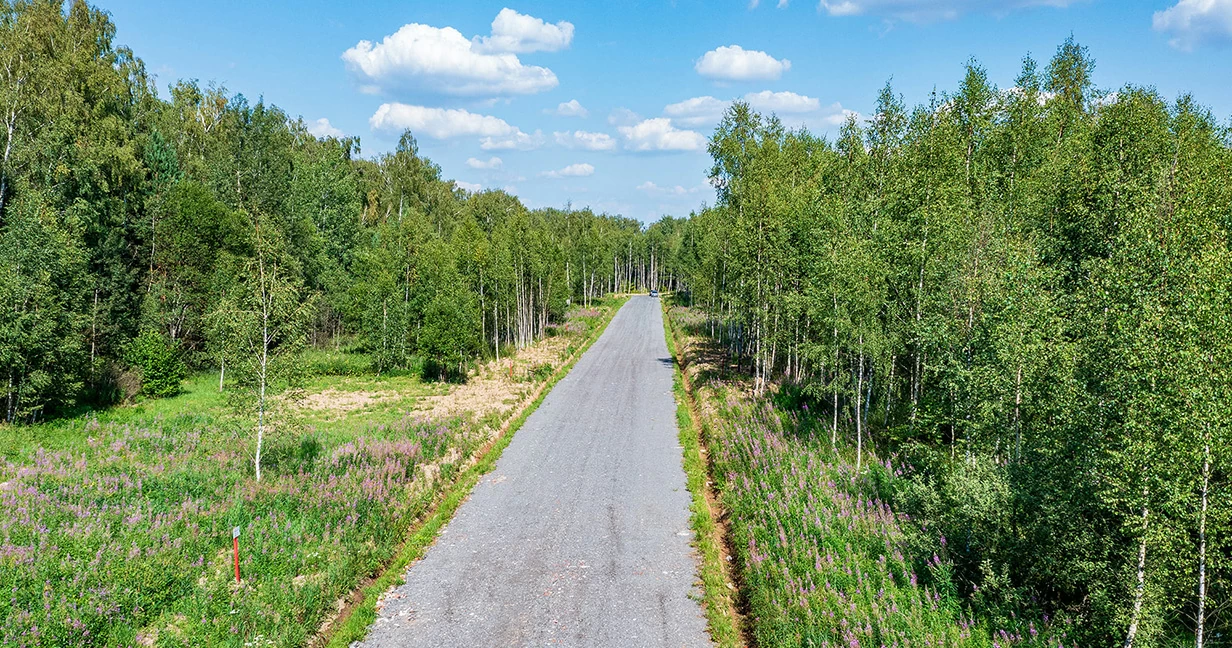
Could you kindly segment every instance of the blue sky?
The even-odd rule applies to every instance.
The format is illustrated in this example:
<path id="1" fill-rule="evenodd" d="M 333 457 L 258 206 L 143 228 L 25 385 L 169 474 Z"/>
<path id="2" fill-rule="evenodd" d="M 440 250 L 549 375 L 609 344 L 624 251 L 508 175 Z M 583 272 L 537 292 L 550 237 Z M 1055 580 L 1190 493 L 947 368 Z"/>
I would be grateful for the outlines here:
<path id="1" fill-rule="evenodd" d="M 360 136 L 365 157 L 391 150 L 403 125 L 413 128 L 421 150 L 464 187 L 506 188 L 532 207 L 575 205 L 652 221 L 664 214 L 682 215 L 715 198 L 706 181 L 709 162 L 704 143 L 724 102 L 741 97 L 780 113 L 786 123 L 830 134 L 848 111 L 866 115 L 888 78 L 910 105 L 925 101 L 932 90 L 953 90 L 969 57 L 979 60 L 998 87 L 1009 88 L 1028 52 L 1043 65 L 1071 32 L 1096 58 L 1095 82 L 1110 90 L 1129 83 L 1156 87 L 1169 100 L 1189 91 L 1224 122 L 1232 113 L 1232 0 L 775 0 L 716 2 L 693 0 L 591 3 L 554 1 L 498 2 L 248 2 L 224 0 L 209 2 L 101 0 L 117 24 L 117 41 L 133 48 L 157 77 L 162 94 L 175 79 L 193 78 L 275 104 L 321 131 Z"/>

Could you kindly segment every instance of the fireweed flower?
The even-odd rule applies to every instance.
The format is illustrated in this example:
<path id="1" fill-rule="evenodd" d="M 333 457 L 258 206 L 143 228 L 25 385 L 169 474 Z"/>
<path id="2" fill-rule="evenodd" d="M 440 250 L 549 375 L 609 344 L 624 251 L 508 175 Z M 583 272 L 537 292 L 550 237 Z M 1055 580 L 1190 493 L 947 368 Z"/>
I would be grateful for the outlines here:
<path id="1" fill-rule="evenodd" d="M 930 585 L 929 579 L 949 579 L 947 562 L 936 552 L 922 561 L 931 569 L 918 575 L 908 554 L 908 516 L 897 514 L 872 488 L 872 483 L 830 450 L 828 440 L 812 440 L 792 429 L 799 424 L 794 416 L 781 417 L 772 410 L 744 406 L 729 392 L 726 417 L 716 437 L 714 450 L 719 473 L 727 476 L 724 497 L 731 509 L 733 532 L 747 544 L 743 564 L 753 635 L 764 645 L 895 646 L 989 646 L 994 639 L 1000 648 L 1021 645 L 1051 645 L 1046 632 L 1030 633 L 1023 623 L 1022 632 L 995 633 L 955 611 L 961 607 L 943 601 L 942 588 Z M 893 480 L 904 468 L 889 460 L 869 462 L 883 480 Z M 948 541 L 938 533 L 943 549 Z"/>

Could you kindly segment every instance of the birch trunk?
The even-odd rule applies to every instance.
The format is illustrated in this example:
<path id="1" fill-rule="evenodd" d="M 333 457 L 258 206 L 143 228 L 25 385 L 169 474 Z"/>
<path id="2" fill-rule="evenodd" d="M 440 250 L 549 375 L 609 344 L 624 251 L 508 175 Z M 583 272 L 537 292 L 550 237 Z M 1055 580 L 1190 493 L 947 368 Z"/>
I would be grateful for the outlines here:
<path id="1" fill-rule="evenodd" d="M 864 364 L 863 345 L 862 334 L 859 339 L 860 346 L 858 368 L 856 396 L 856 405 L 855 409 L 857 433 L 857 457 L 856 476 L 860 474 L 862 466 L 862 415 L 861 404 L 863 385 Z"/>
<path id="2" fill-rule="evenodd" d="M 266 280 L 264 263 L 259 253 L 258 260 L 262 315 L 262 346 L 259 375 L 257 442 L 256 452 L 254 460 L 256 482 L 261 480 L 261 460 L 263 445 L 266 390 L 267 386 L 269 349 L 270 343 L 269 320 L 271 305 L 271 298 Z"/>
<path id="3" fill-rule="evenodd" d="M 1132 648 L 1138 630 L 1145 590 L 1145 575 L 1147 544 L 1147 537 L 1149 514 L 1149 507 L 1145 500 L 1149 497 L 1149 491 L 1145 486 L 1143 492 L 1144 502 L 1141 515 L 1142 519 L 1141 536 L 1138 555 L 1137 578 L 1132 616 L 1126 639 L 1123 648 Z"/>
<path id="4" fill-rule="evenodd" d="M 1196 623 L 1196 648 L 1204 648 L 1204 627 L 1206 600 L 1206 528 L 1211 462 L 1210 444 L 1204 445 L 1203 472 L 1203 477 L 1201 493 L 1201 505 L 1199 523 L 1199 572 L 1198 595 L 1198 609 Z"/>

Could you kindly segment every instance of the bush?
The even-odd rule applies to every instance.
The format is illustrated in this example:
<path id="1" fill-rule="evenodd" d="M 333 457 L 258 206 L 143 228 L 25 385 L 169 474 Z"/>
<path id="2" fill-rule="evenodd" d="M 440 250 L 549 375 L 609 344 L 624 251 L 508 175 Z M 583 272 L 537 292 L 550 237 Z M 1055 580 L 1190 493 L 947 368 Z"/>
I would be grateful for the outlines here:
<path id="1" fill-rule="evenodd" d="M 155 397 L 169 397 L 179 393 L 181 384 L 187 373 L 186 366 L 182 359 L 178 342 L 169 340 L 159 332 L 145 331 L 130 342 L 125 355 L 128 362 L 141 373 L 140 393 Z"/>

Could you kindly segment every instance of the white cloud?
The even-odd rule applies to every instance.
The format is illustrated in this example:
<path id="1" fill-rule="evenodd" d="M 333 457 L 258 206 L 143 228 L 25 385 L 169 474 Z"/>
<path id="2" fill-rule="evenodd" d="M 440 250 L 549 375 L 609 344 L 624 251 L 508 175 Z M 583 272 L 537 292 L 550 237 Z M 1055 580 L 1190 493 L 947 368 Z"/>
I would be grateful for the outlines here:
<path id="1" fill-rule="evenodd" d="M 537 132 L 531 136 L 497 117 L 473 113 L 460 109 L 445 109 L 395 103 L 387 103 L 380 106 L 368 122 L 374 131 L 398 131 L 409 128 L 415 135 L 424 135 L 437 139 L 446 139 L 465 136 L 481 136 L 481 148 L 487 150 L 536 148 L 542 141 L 542 135 Z"/>
<path id="2" fill-rule="evenodd" d="M 308 132 L 314 136 L 320 138 L 330 137 L 341 138 L 345 136 L 343 132 L 331 125 L 327 118 L 321 118 L 311 123 L 307 127 Z"/>
<path id="3" fill-rule="evenodd" d="M 664 114 L 670 118 L 674 124 L 687 127 L 697 127 L 710 126 L 718 123 L 732 101 L 719 99 L 712 96 L 703 96 L 668 105 L 664 109 Z M 755 109 L 767 113 L 771 112 L 781 115 L 804 115 L 816 113 L 822 109 L 819 99 L 787 91 L 778 92 L 762 91 L 743 95 L 742 100 Z"/>
<path id="4" fill-rule="evenodd" d="M 609 115 L 607 120 L 609 125 L 620 126 L 636 124 L 642 119 L 640 115 L 624 107 L 620 107 L 613 110 Z"/>
<path id="5" fill-rule="evenodd" d="M 744 49 L 738 45 L 719 47 L 704 54 L 695 64 L 696 71 L 704 77 L 721 80 L 740 81 L 763 80 L 775 80 L 781 77 L 782 73 L 790 69 L 791 63 L 786 59 L 779 60 L 763 51 Z"/>
<path id="6" fill-rule="evenodd" d="M 1168 41 L 1173 47 L 1189 52 L 1202 43 L 1232 40 L 1232 0 L 1179 0 L 1177 4 L 1167 9 L 1153 13 L 1153 28 L 1157 31 L 1170 33 L 1173 37 Z"/>
<path id="7" fill-rule="evenodd" d="M 472 193 L 480 191 L 482 189 L 482 185 L 476 183 L 472 183 L 461 181 L 454 180 L 454 184 L 459 188 Z"/>
<path id="8" fill-rule="evenodd" d="M 671 118 L 674 123 L 685 126 L 693 127 L 710 125 L 718 123 L 722 117 L 723 112 L 729 107 L 730 101 L 721 100 L 711 96 L 693 97 L 677 103 L 667 105 L 664 109 L 664 114 Z"/>
<path id="9" fill-rule="evenodd" d="M 645 192 L 649 195 L 662 196 L 684 196 L 700 192 L 709 187 L 703 185 L 688 188 L 678 185 L 668 187 L 660 186 L 651 181 L 647 181 L 636 187 L 637 190 Z"/>
<path id="10" fill-rule="evenodd" d="M 507 135 L 486 137 L 481 140 L 480 147 L 483 150 L 531 150 L 539 147 L 544 143 L 544 138 L 541 132 L 537 130 L 531 135 L 515 129 L 515 131 Z"/>
<path id="11" fill-rule="evenodd" d="M 498 157 L 492 157 L 486 161 L 471 157 L 466 160 L 467 166 L 473 169 L 484 170 L 494 170 L 502 168 L 504 162 Z"/>
<path id="12" fill-rule="evenodd" d="M 817 111 L 820 107 L 820 100 L 788 91 L 778 92 L 766 91 L 745 94 L 743 100 L 759 111 L 772 112 L 780 114 L 797 113 L 807 113 Z"/>
<path id="13" fill-rule="evenodd" d="M 834 103 L 824 107 L 815 122 L 825 128 L 837 128 L 847 121 L 849 117 L 861 118 L 859 113 L 842 107 L 841 103 L 835 101 Z"/>
<path id="14" fill-rule="evenodd" d="M 669 118 L 654 118 L 645 120 L 633 126 L 623 126 L 618 129 L 624 140 L 625 149 L 636 151 L 697 151 L 706 149 L 707 139 L 699 133 L 689 130 L 681 130 L 674 127 Z"/>
<path id="15" fill-rule="evenodd" d="M 553 132 L 554 138 L 557 144 L 567 148 L 600 151 L 611 150 L 616 147 L 616 139 L 605 133 L 589 132 L 579 130 L 575 131 Z"/>
<path id="16" fill-rule="evenodd" d="M 924 22 L 936 20 L 949 20 L 969 11 L 983 11 L 997 13 L 1003 13 L 1010 10 L 1033 6 L 1047 6 L 1063 8 L 1084 0 L 820 0 L 818 9 L 832 16 L 876 15 L 916 22 Z"/>
<path id="17" fill-rule="evenodd" d="M 1056 93 L 1041 90 L 1037 92 L 1037 102 L 1040 106 L 1044 106 L 1047 102 L 1056 96 Z M 1023 96 L 1024 90 L 1018 86 L 1014 86 L 1002 91 L 1002 94 L 1008 99 L 1010 95 Z M 948 111 L 949 101 L 941 106 Z M 1113 91 L 1112 95 L 1118 94 Z"/>
<path id="18" fill-rule="evenodd" d="M 482 52 L 505 53 L 526 53 L 540 51 L 555 52 L 570 46 L 574 31 L 574 25 L 565 21 L 550 24 L 541 19 L 519 13 L 509 8 L 504 8 L 498 13 L 491 26 L 491 36 L 472 39 L 477 49 Z"/>
<path id="19" fill-rule="evenodd" d="M 541 174 L 544 177 L 551 178 L 574 177 L 586 177 L 592 175 L 596 169 L 588 163 L 575 163 L 558 170 L 545 172 Z"/>
<path id="20" fill-rule="evenodd" d="M 589 111 L 582 106 L 576 99 L 560 103 L 554 111 L 544 111 L 565 117 L 580 117 L 584 118 L 589 115 Z"/>
<path id="21" fill-rule="evenodd" d="M 361 82 L 361 91 L 368 93 L 384 90 L 411 88 L 453 95 L 478 96 L 531 94 L 551 89 L 558 85 L 558 79 L 549 68 L 523 65 L 515 54 L 482 51 L 455 29 L 412 23 L 404 26 L 378 43 L 362 40 L 341 55 L 348 68 Z"/>

